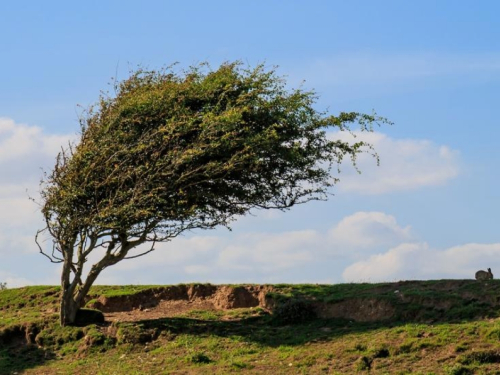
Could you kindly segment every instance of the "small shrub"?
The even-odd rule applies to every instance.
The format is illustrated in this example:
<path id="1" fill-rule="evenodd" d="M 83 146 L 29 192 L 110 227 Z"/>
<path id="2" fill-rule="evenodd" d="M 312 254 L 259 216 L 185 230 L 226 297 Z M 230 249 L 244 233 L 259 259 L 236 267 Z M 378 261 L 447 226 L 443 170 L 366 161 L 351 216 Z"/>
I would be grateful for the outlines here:
<path id="1" fill-rule="evenodd" d="M 500 352 L 496 351 L 476 351 L 463 355 L 458 358 L 458 362 L 462 364 L 466 365 L 474 363 L 481 364 L 500 363 Z"/>
<path id="2" fill-rule="evenodd" d="M 408 340 L 404 342 L 396 349 L 396 354 L 405 354 L 410 353 L 416 349 L 414 347 L 415 341 L 411 340 Z"/>
<path id="3" fill-rule="evenodd" d="M 492 339 L 496 340 L 500 340 L 500 328 L 496 327 L 494 328 L 493 328 L 487 332 L 486 337 Z"/>
<path id="4" fill-rule="evenodd" d="M 356 343 L 354 346 L 353 351 L 363 352 L 367 350 L 367 346 L 363 344 L 359 343 Z"/>
<path id="5" fill-rule="evenodd" d="M 275 323 L 283 325 L 290 324 L 298 324 L 313 320 L 316 316 L 315 310 L 310 302 L 302 300 L 291 299 L 279 305 L 276 309 L 273 314 L 273 319 Z"/>
<path id="6" fill-rule="evenodd" d="M 388 349 L 386 348 L 381 348 L 373 351 L 373 358 L 386 358 L 390 356 L 390 353 Z"/>
<path id="7" fill-rule="evenodd" d="M 366 356 L 363 356 L 359 358 L 356 363 L 356 370 L 361 371 L 367 371 L 371 369 L 371 367 L 373 359 Z"/>
<path id="8" fill-rule="evenodd" d="M 89 326 L 84 332 L 85 336 L 84 337 L 85 343 L 89 346 L 98 346 L 102 345 L 105 341 L 106 337 L 103 333 L 94 326 Z"/>
<path id="9" fill-rule="evenodd" d="M 193 354 L 188 357 L 188 361 L 192 363 L 199 364 L 207 364 L 212 362 L 212 361 L 208 356 L 203 353 L 196 353 L 194 354 Z"/>
<path id="10" fill-rule="evenodd" d="M 469 349 L 469 345 L 466 343 L 458 343 L 455 348 L 455 352 L 457 353 L 461 353 L 467 351 Z"/>
<path id="11" fill-rule="evenodd" d="M 83 329 L 84 336 L 82 345 L 81 345 L 80 349 L 86 351 L 95 351 L 103 352 L 110 349 L 114 347 L 116 343 L 116 338 L 105 335 L 103 332 L 102 333 L 96 325 L 91 325 Z"/>
<path id="12" fill-rule="evenodd" d="M 142 344 L 152 341 L 159 336 L 155 329 L 144 329 L 137 325 L 133 324 L 123 324 L 118 328 L 116 336 L 118 343 Z"/>

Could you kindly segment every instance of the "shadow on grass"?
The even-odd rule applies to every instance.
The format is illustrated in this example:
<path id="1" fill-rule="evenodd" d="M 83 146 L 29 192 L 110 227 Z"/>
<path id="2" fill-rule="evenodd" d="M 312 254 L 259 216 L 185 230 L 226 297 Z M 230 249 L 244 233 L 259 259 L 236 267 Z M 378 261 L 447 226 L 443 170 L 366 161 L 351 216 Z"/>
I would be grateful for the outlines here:
<path id="1" fill-rule="evenodd" d="M 14 374 L 21 373 L 25 370 L 42 365 L 47 361 L 55 357 L 53 353 L 47 350 L 42 349 L 33 344 L 29 344 L 24 340 L 17 340 L 17 339 L 7 345 L 3 344 L 0 347 L 0 374 Z"/>
<path id="2" fill-rule="evenodd" d="M 274 325 L 270 317 L 254 317 L 233 321 L 226 321 L 206 320 L 178 317 L 180 318 L 165 318 L 153 320 L 145 320 L 134 323 L 142 331 L 155 330 L 158 336 L 163 332 L 171 335 L 188 334 L 192 335 L 240 338 L 245 341 L 254 342 L 264 346 L 277 347 L 282 345 L 297 346 L 312 342 L 318 342 L 344 336 L 346 334 L 366 332 L 382 328 L 396 327 L 407 323 L 398 323 L 394 324 L 377 322 L 369 323 L 352 322 L 344 319 L 315 319 L 306 323 L 281 326 Z"/>
<path id="3" fill-rule="evenodd" d="M 384 320 L 371 322 L 357 322 L 351 319 L 334 318 L 328 319 L 313 319 L 305 323 L 289 325 L 276 325 L 272 315 L 263 315 L 256 317 L 248 317 L 238 320 L 219 320 L 195 319 L 188 317 L 167 318 L 139 321 L 134 324 L 142 331 L 152 330 L 159 334 L 164 332 L 176 335 L 181 334 L 188 334 L 204 336 L 213 335 L 224 337 L 238 337 L 243 340 L 273 347 L 284 345 L 299 346 L 307 343 L 328 340 L 354 333 L 362 333 L 380 329 L 387 329 L 414 324 L 429 324 L 436 325 L 479 321 L 488 318 L 496 318 L 500 316 L 500 281 L 495 280 L 487 283 L 480 283 L 470 280 L 442 280 L 425 282 L 406 282 L 379 284 L 346 284 L 339 286 L 326 286 L 296 285 L 288 288 L 288 293 L 275 298 L 282 303 L 291 300 L 306 300 L 312 296 L 315 301 L 323 301 L 330 304 L 355 298 L 359 300 L 364 298 L 371 299 L 375 298 L 389 302 L 393 309 L 390 316 L 386 316 Z"/>

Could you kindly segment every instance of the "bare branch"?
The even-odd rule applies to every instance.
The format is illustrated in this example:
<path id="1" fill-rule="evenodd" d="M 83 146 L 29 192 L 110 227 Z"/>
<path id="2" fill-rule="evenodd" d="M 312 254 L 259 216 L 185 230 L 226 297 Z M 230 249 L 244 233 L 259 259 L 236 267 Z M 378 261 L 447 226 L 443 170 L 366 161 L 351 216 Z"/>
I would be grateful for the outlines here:
<path id="1" fill-rule="evenodd" d="M 60 263 L 64 260 L 61 259 L 55 258 L 54 259 L 49 255 L 44 252 L 42 247 L 38 240 L 40 233 L 44 232 L 46 229 L 47 228 L 40 230 L 38 230 L 35 236 L 35 242 L 37 245 L 39 249 L 39 252 L 46 257 L 53 263 Z"/>

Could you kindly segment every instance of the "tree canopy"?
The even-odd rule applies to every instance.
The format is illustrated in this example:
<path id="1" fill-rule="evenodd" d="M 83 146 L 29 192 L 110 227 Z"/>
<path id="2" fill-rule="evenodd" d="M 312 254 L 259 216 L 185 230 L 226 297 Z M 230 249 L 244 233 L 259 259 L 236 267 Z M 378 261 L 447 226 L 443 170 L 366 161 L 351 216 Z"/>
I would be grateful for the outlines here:
<path id="1" fill-rule="evenodd" d="M 333 174 L 346 156 L 354 163 L 358 153 L 371 149 L 365 142 L 349 142 L 329 138 L 326 130 L 332 128 L 348 132 L 352 124 L 365 131 L 371 131 L 373 122 L 386 122 L 384 118 L 354 112 L 331 115 L 313 108 L 317 97 L 314 91 L 288 90 L 284 79 L 262 65 L 252 69 L 236 62 L 222 64 L 216 71 L 202 64 L 176 74 L 172 67 L 157 71 L 137 70 L 126 80 L 114 84 L 115 94 L 102 96 L 81 121 L 81 136 L 78 142 L 59 154 L 54 170 L 42 180 L 42 211 L 47 229 L 53 240 L 52 252 L 41 251 L 54 262 L 63 262 L 62 283 L 61 324 L 71 324 L 91 285 L 103 269 L 129 257 L 130 250 L 146 242 L 152 243 L 143 254 L 153 250 L 156 242 L 169 240 L 189 229 L 208 229 L 227 225 L 238 216 L 257 208 L 286 210 L 295 205 L 310 201 L 327 199 L 330 187 L 339 180 Z M 88 257 L 95 249 L 101 249 L 101 259 L 91 267 L 85 280 L 83 270 Z"/>

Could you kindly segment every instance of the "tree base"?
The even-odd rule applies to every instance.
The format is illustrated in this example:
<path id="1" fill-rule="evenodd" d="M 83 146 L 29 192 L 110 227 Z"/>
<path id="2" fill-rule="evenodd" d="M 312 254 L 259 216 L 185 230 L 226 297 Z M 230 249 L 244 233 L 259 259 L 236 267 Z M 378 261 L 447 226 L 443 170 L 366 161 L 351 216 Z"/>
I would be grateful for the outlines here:
<path id="1" fill-rule="evenodd" d="M 92 324 L 102 324 L 106 321 L 102 312 L 98 310 L 88 309 L 79 309 L 76 314 L 75 320 L 72 325 L 82 327 Z"/>

